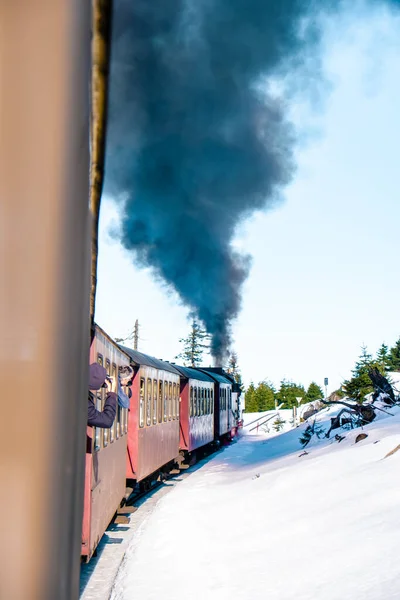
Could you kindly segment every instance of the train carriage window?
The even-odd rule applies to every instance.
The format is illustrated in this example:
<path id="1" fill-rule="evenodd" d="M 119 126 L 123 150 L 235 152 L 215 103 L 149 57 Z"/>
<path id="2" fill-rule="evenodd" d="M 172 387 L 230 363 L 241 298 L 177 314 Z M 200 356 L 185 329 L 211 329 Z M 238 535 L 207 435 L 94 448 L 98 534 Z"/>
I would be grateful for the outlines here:
<path id="1" fill-rule="evenodd" d="M 126 434 L 128 431 L 128 409 L 123 409 L 124 417 L 124 433 Z"/>
<path id="2" fill-rule="evenodd" d="M 194 397 L 193 386 L 190 386 L 190 416 L 192 417 L 194 414 Z"/>
<path id="3" fill-rule="evenodd" d="M 118 407 L 117 409 L 118 413 L 119 429 L 121 433 L 121 438 L 124 434 L 125 418 L 124 409 L 118 403 Z"/>
<path id="4" fill-rule="evenodd" d="M 146 425 L 149 426 L 151 425 L 151 405 L 152 385 L 152 381 L 149 377 L 147 380 L 147 388 L 146 393 L 147 391 L 146 398 Z"/>
<path id="5" fill-rule="evenodd" d="M 179 419 L 180 407 L 180 386 L 179 381 L 176 385 L 176 418 Z"/>
<path id="6" fill-rule="evenodd" d="M 110 431 L 108 428 L 104 428 L 103 431 L 103 445 L 105 448 L 108 444 L 109 440 Z M 110 360 L 106 358 L 106 371 L 108 376 L 110 376 L 111 372 L 111 367 Z M 104 408 L 104 404 L 106 395 L 106 390 L 104 390 L 104 399 L 103 406 Z"/>
<path id="7" fill-rule="evenodd" d="M 123 435 L 123 429 L 122 425 L 123 419 L 122 409 L 120 405 L 118 403 L 116 414 L 116 421 L 117 433 L 116 435 L 117 439 L 121 436 Z"/>
<path id="8" fill-rule="evenodd" d="M 169 388 L 168 407 L 168 419 L 171 420 L 172 416 L 172 384 L 173 383 L 169 382 Z"/>
<path id="9" fill-rule="evenodd" d="M 158 397 L 158 422 L 161 423 L 162 421 L 163 401 L 163 382 L 159 380 Z"/>
<path id="10" fill-rule="evenodd" d="M 144 378 L 140 378 L 140 387 L 139 408 L 139 427 L 144 427 L 144 414 L 145 392 L 145 380 Z"/>
<path id="11" fill-rule="evenodd" d="M 112 443 L 116 437 L 117 419 L 116 417 L 110 430 L 110 442 Z M 117 369 L 115 364 L 113 362 L 112 367 L 111 374 L 114 379 L 115 380 L 116 380 L 117 374 Z"/>
<path id="12" fill-rule="evenodd" d="M 194 416 L 197 416 L 198 414 L 198 389 L 196 385 L 194 388 Z"/>
<path id="13" fill-rule="evenodd" d="M 172 416 L 175 421 L 176 417 L 176 394 L 176 384 L 174 381 L 173 386 L 173 403 L 172 412 Z"/>
<path id="14" fill-rule="evenodd" d="M 206 409 L 207 414 L 210 414 L 210 388 L 207 388 L 206 393 L 207 391 L 207 411 Z"/>
<path id="15" fill-rule="evenodd" d="M 231 411 L 232 407 L 232 390 L 230 389 L 228 390 L 229 398 L 229 408 Z"/>
<path id="16" fill-rule="evenodd" d="M 205 391 L 203 387 L 201 390 L 201 414 L 204 415 L 205 413 Z"/>
<path id="17" fill-rule="evenodd" d="M 168 399 L 168 382 L 164 380 L 164 402 L 163 417 L 165 423 L 167 421 L 167 417 Z"/>
<path id="18" fill-rule="evenodd" d="M 93 392 L 94 396 L 94 401 L 96 409 L 101 411 L 103 406 L 103 400 L 104 392 L 101 390 L 97 390 L 99 391 Z M 98 452 L 101 448 L 101 433 L 102 429 L 95 426 L 94 431 L 94 450 Z M 103 358 L 101 354 L 97 354 L 97 362 L 103 367 Z"/>
<path id="19" fill-rule="evenodd" d="M 210 394 L 211 400 L 211 414 L 213 414 L 214 410 L 214 388 L 211 388 Z"/>
<path id="20" fill-rule="evenodd" d="M 157 422 L 157 413 L 158 415 L 157 406 L 157 380 L 154 379 L 153 382 L 153 424 L 156 424 Z"/>

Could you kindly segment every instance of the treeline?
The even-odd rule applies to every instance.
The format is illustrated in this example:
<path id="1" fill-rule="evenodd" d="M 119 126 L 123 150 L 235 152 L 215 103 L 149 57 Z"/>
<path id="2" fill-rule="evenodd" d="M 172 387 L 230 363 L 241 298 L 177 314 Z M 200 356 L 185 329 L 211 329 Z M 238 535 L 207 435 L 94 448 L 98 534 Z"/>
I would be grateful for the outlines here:
<path id="1" fill-rule="evenodd" d="M 352 371 L 352 377 L 344 381 L 341 387 L 330 394 L 330 398 L 338 398 L 346 396 L 362 403 L 365 396 L 374 390 L 368 373 L 372 368 L 376 368 L 384 375 L 391 371 L 400 371 L 400 337 L 393 347 L 389 348 L 386 344 L 382 344 L 375 356 L 369 353 L 366 346 L 362 346 L 361 353 Z M 300 384 L 285 380 L 280 383 L 280 388 L 276 389 L 270 381 L 264 380 L 256 386 L 251 382 L 245 393 L 245 412 L 260 412 L 274 409 L 282 403 L 282 408 L 288 408 L 325 398 L 322 389 L 314 381 L 310 384 L 307 390 Z"/>
<path id="2" fill-rule="evenodd" d="M 258 412 L 272 410 L 282 404 L 281 408 L 291 408 L 298 405 L 318 400 L 324 397 L 322 389 L 314 381 L 310 384 L 307 390 L 301 385 L 286 380 L 282 380 L 279 389 L 276 389 L 272 383 L 268 381 L 262 381 L 256 387 L 252 381 L 248 387 L 245 394 L 245 412 Z"/>

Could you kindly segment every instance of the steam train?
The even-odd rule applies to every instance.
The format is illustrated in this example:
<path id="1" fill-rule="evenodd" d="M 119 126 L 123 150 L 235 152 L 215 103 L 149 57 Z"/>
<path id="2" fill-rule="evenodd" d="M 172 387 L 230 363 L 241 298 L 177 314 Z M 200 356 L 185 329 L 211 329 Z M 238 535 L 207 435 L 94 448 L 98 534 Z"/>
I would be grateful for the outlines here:
<path id="1" fill-rule="evenodd" d="M 231 440 L 236 435 L 240 413 L 240 388 L 229 374 L 218 368 L 188 368 L 162 361 L 132 349 L 119 345 L 97 325 L 90 351 L 90 363 L 97 362 L 105 367 L 110 376 L 117 378 L 120 369 L 129 366 L 134 370 L 130 388 L 131 394 L 129 409 L 118 406 L 116 416 L 111 429 L 87 427 L 84 508 L 81 551 L 81 560 L 88 563 L 104 533 L 118 509 L 127 498 L 127 490 L 148 489 L 152 483 L 175 466 L 193 460 L 198 450 L 212 444 Z M 105 389 L 97 391 L 95 400 L 98 410 L 102 410 L 105 400 Z"/>

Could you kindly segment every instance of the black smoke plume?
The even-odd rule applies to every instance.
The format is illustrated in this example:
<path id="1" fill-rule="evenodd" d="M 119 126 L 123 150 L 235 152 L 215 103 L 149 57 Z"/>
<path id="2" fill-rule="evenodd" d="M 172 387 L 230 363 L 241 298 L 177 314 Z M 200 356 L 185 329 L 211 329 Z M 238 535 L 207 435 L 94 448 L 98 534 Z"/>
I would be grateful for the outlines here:
<path id="1" fill-rule="evenodd" d="M 120 240 L 125 248 L 132 251 L 138 264 L 152 267 L 155 274 L 174 287 L 185 304 L 196 312 L 212 337 L 212 351 L 215 359 L 221 359 L 229 346 L 231 325 L 240 308 L 241 289 L 249 269 L 249 258 L 233 251 L 232 240 L 236 231 L 248 214 L 273 202 L 282 187 L 289 182 L 293 174 L 293 136 L 282 103 L 260 83 L 290 64 L 294 74 L 319 39 L 318 19 L 312 17 L 321 4 L 329 7 L 330 3 L 299 0 L 114 0 L 109 124 L 106 175 L 107 191 L 122 202 Z"/>

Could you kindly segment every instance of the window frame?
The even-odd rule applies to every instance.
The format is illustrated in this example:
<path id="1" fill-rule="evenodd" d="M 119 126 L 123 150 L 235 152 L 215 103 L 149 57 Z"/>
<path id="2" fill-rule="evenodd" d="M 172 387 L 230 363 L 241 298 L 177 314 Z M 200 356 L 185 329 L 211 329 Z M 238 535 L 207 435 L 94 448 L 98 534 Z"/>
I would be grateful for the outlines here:
<path id="1" fill-rule="evenodd" d="M 114 420 L 112 426 L 110 429 L 110 443 L 113 443 L 116 438 L 116 427 L 117 419 L 115 415 Z M 115 363 L 112 363 L 111 368 L 111 376 L 114 378 L 118 377 L 117 376 L 117 367 Z"/>
<path id="2" fill-rule="evenodd" d="M 159 380 L 158 383 L 158 423 L 162 423 L 163 419 L 163 391 L 164 387 L 163 384 L 163 380 Z"/>
<path id="3" fill-rule="evenodd" d="M 146 393 L 145 386 L 145 377 L 141 375 L 139 385 L 139 428 L 143 428 L 145 423 L 145 397 Z"/>
<path id="4" fill-rule="evenodd" d="M 147 377 L 146 382 L 146 400 L 145 413 L 146 411 L 145 419 L 146 427 L 150 427 L 152 423 L 152 416 L 151 412 L 152 404 L 152 379 L 149 377 Z"/>
<path id="5" fill-rule="evenodd" d="M 94 427 L 93 438 L 93 447 L 95 452 L 99 452 L 102 448 L 102 444 L 101 427 Z M 97 390 L 92 392 L 94 397 L 94 402 L 96 410 L 102 410 L 103 392 L 102 390 Z M 103 366 L 104 359 L 102 353 L 97 353 L 97 363 Z"/>
<path id="6" fill-rule="evenodd" d="M 170 380 L 168 383 L 168 420 L 171 421 L 172 419 L 172 383 Z"/>
<path id="7" fill-rule="evenodd" d="M 168 384 L 167 380 L 164 379 L 164 393 L 163 412 L 163 422 L 167 422 L 168 414 Z"/>
<path id="8" fill-rule="evenodd" d="M 153 397 L 153 406 L 152 421 L 153 425 L 157 425 L 158 411 L 158 383 L 157 379 L 153 379 L 152 395 Z"/>

